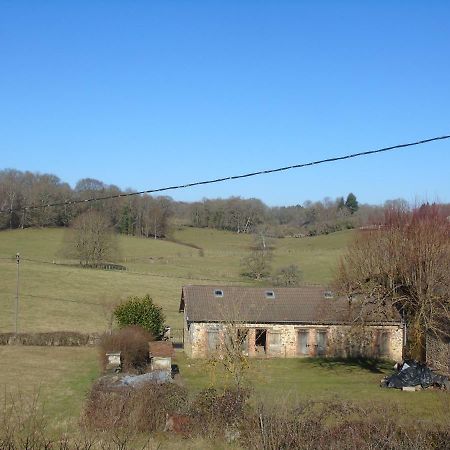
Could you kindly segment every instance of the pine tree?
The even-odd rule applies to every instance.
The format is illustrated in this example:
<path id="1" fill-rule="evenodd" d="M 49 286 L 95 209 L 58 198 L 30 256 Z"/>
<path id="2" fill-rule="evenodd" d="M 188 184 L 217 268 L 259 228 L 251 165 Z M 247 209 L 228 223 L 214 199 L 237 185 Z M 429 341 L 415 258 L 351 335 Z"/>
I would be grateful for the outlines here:
<path id="1" fill-rule="evenodd" d="M 353 193 L 349 193 L 345 202 L 345 205 L 347 208 L 351 213 L 352 214 L 356 212 L 359 208 L 359 205 L 355 195 Z"/>

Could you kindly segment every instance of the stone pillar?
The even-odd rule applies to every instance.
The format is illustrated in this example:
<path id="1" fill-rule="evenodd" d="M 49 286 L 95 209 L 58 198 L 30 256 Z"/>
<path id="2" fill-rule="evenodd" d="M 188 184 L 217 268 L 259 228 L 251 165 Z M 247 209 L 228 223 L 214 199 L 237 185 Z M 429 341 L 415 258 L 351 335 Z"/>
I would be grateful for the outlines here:
<path id="1" fill-rule="evenodd" d="M 254 357 L 256 354 L 255 344 L 256 334 L 256 329 L 254 328 L 249 328 L 248 331 L 248 338 L 247 336 L 248 342 L 248 353 L 249 357 Z"/>

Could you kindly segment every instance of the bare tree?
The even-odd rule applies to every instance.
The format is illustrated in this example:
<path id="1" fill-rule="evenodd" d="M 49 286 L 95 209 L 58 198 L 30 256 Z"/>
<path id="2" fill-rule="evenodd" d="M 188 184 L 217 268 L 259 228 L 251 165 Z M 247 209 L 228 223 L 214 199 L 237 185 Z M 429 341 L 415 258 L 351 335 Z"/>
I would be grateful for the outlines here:
<path id="1" fill-rule="evenodd" d="M 117 239 L 112 230 L 109 220 L 103 215 L 96 211 L 88 211 L 78 216 L 74 221 L 71 228 L 71 253 L 79 260 L 81 265 L 92 267 L 96 267 L 100 264 L 109 261 L 113 261 L 117 256 L 118 249 L 117 246 Z"/>
<path id="2" fill-rule="evenodd" d="M 386 213 L 385 222 L 381 228 L 376 230 L 361 232 L 351 245 L 341 262 L 337 277 L 336 283 L 339 290 L 351 297 L 358 294 L 364 298 L 364 304 L 384 310 L 393 304 L 403 316 L 408 326 L 411 357 L 424 358 L 424 344 L 426 333 L 434 333 L 449 336 L 450 330 L 442 328 L 442 323 L 447 323 L 450 316 L 450 223 L 436 205 L 424 205 L 411 211 L 404 208 L 389 209 Z"/>
<path id="3" fill-rule="evenodd" d="M 272 278 L 273 283 L 275 286 L 294 287 L 299 285 L 302 279 L 302 274 L 298 266 L 294 264 L 285 267 L 281 267 L 281 268 L 277 270 Z"/>
<path id="4" fill-rule="evenodd" d="M 249 347 L 248 337 L 249 329 L 240 317 L 241 304 L 224 304 L 220 311 L 222 316 L 218 330 L 219 339 L 216 350 L 210 353 L 207 364 L 215 374 L 217 368 L 221 368 L 231 380 L 235 388 L 240 389 L 249 383 L 248 375 L 250 370 L 249 357 Z"/>

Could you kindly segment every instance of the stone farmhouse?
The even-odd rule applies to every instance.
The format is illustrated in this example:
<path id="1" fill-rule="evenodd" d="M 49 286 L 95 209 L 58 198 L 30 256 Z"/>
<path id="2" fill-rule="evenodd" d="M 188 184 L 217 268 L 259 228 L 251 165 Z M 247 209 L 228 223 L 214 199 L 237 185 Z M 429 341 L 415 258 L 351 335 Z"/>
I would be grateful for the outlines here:
<path id="1" fill-rule="evenodd" d="M 393 309 L 387 314 L 373 311 L 364 311 L 364 326 L 360 325 L 361 309 L 355 301 L 349 302 L 346 298 L 334 296 L 332 292 L 321 287 L 311 286 L 291 288 L 262 288 L 227 286 L 199 286 L 189 285 L 182 288 L 179 311 L 184 313 L 184 346 L 187 356 L 195 358 L 203 358 L 214 352 L 220 351 L 221 345 L 230 329 L 241 337 L 243 353 L 251 357 L 305 357 L 309 356 L 340 357 L 368 356 L 398 360 L 402 360 L 403 338 L 403 326 L 399 313 Z"/>

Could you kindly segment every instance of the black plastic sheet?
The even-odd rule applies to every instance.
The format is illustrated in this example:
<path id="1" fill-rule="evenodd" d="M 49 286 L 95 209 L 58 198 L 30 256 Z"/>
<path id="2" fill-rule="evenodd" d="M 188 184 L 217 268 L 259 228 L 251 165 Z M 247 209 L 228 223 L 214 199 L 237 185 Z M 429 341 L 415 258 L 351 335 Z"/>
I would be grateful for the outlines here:
<path id="1" fill-rule="evenodd" d="M 397 388 L 421 386 L 423 388 L 427 388 L 431 386 L 435 386 L 448 389 L 450 385 L 449 380 L 447 377 L 434 373 L 429 367 L 416 361 L 405 361 L 401 366 L 398 372 L 386 378 L 382 381 L 382 387 Z"/>

